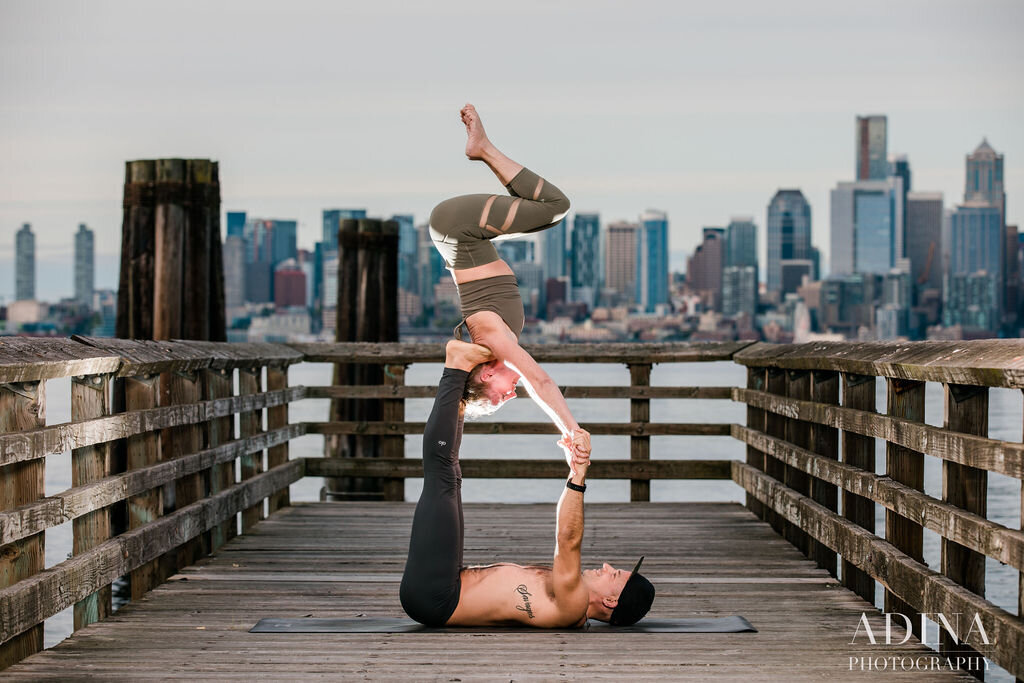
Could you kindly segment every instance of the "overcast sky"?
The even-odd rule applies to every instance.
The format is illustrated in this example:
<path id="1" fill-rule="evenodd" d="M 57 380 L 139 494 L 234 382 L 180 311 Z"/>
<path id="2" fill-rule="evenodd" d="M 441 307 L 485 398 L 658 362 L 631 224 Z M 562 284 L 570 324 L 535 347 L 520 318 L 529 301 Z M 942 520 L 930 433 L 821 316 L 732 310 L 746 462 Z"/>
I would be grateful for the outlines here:
<path id="1" fill-rule="evenodd" d="M 366 207 L 373 216 L 413 212 L 419 224 L 446 195 L 502 190 L 483 166 L 465 161 L 458 109 L 468 100 L 477 105 L 492 139 L 514 158 L 562 187 L 578 210 L 600 211 L 603 222 L 634 218 L 647 207 L 669 212 L 674 267 L 699 242 L 701 226 L 726 224 L 732 215 L 754 215 L 763 256 L 766 205 L 778 187 L 801 187 L 813 207 L 813 239 L 828 257 L 829 188 L 854 176 L 854 116 L 879 112 L 889 116 L 889 152 L 909 155 L 915 190 L 942 191 L 948 207 L 963 199 L 964 157 L 985 137 L 1004 156 L 1009 223 L 1021 222 L 1024 197 L 1024 2 L 867 0 L 847 2 L 517 0 L 513 2 L 305 2 L 164 2 L 134 1 L 48 2 L 0 0 L 0 298 L 12 297 L 14 233 L 26 221 L 37 233 L 37 295 L 45 300 L 71 295 L 72 235 L 81 221 L 97 231 L 97 287 L 116 286 L 125 160 L 138 158 L 201 157 L 220 161 L 223 209 L 299 221 L 299 246 L 310 247 L 320 234 L 320 211 L 330 207 Z"/>

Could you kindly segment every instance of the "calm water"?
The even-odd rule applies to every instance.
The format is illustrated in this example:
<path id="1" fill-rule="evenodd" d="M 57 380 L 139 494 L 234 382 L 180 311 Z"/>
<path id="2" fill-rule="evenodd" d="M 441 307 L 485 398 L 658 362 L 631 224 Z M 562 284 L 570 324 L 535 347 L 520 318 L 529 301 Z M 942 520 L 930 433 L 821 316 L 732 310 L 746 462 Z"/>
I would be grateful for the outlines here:
<path id="1" fill-rule="evenodd" d="M 563 485 L 560 480 L 466 479 L 462 493 L 466 502 L 556 502 Z M 560 457 L 554 436 L 513 435 L 505 436 L 465 435 L 460 457 L 543 459 Z M 729 437 L 668 436 L 651 438 L 652 459 L 745 459 L 745 446 Z M 746 406 L 726 400 L 651 400 L 651 421 L 744 423 Z M 651 377 L 652 385 L 742 386 L 746 381 L 745 368 L 727 362 L 655 365 Z M 651 481 L 651 501 L 744 501 L 743 490 L 730 481 Z M 1022 440 L 1022 392 L 995 388 L 990 393 L 990 437 L 1016 442 Z M 579 365 L 553 364 L 546 368 L 559 385 L 629 385 L 629 376 L 625 366 L 610 364 L 587 365 L 582 373 Z M 1020 482 L 998 474 L 989 473 L 988 518 L 1011 528 L 1020 528 Z M 1017 573 L 993 560 L 987 560 L 987 598 L 1010 613 L 1017 613 Z M 573 399 L 569 403 L 579 423 L 629 421 L 629 400 Z M 56 424 L 70 420 L 70 380 L 47 381 L 47 424 Z M 629 481 L 594 480 L 588 483 L 588 502 L 623 502 L 629 499 Z M 46 565 L 51 566 L 67 559 L 71 550 L 71 523 L 49 530 L 46 540 Z M 629 436 L 593 436 L 593 457 L 597 468 L 602 460 L 629 457 Z M 46 480 L 48 496 L 70 488 L 70 457 L 66 454 L 48 458 Z M 303 364 L 290 368 L 290 385 L 327 385 L 331 379 L 330 364 Z M 546 416 L 528 399 L 517 399 L 505 406 L 491 421 L 544 421 Z M 306 400 L 290 406 L 291 421 L 321 421 L 326 419 L 328 400 Z M 54 645 L 72 632 L 72 612 L 69 608 L 46 622 L 46 647 Z M 927 384 L 926 423 L 941 426 L 943 417 L 942 386 Z M 420 364 L 409 367 L 406 382 L 413 385 L 435 384 L 441 373 L 440 364 Z M 925 457 L 925 490 L 931 496 L 941 499 L 941 463 L 937 458 Z M 323 436 L 307 435 L 292 442 L 292 457 L 321 457 Z M 318 501 L 322 479 L 307 478 L 291 486 L 292 501 Z M 924 530 L 924 558 L 929 567 L 939 570 L 940 539 L 935 533 Z M 433 400 L 412 398 L 406 402 L 406 420 L 425 422 Z M 419 457 L 422 436 L 407 436 L 406 452 L 409 457 Z M 421 489 L 421 479 L 406 481 L 406 500 L 416 501 Z M 876 472 L 884 471 L 884 441 L 877 441 Z M 877 411 L 885 411 L 885 382 L 878 380 Z M 884 509 L 876 505 L 878 535 L 884 535 Z M 1013 680 L 999 672 L 990 680 Z M 881 588 L 875 602 L 881 607 Z"/>

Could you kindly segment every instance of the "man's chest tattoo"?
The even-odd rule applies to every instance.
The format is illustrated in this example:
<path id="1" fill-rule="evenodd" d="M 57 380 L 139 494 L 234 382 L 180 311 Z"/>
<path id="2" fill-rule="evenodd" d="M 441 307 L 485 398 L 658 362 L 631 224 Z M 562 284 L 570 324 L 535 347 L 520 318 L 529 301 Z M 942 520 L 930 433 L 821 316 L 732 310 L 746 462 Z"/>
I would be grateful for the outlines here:
<path id="1" fill-rule="evenodd" d="M 523 601 L 524 605 L 516 605 L 516 609 L 522 611 L 526 612 L 529 618 L 533 620 L 534 616 L 530 600 L 532 596 L 525 584 L 519 584 L 516 589 Z"/>

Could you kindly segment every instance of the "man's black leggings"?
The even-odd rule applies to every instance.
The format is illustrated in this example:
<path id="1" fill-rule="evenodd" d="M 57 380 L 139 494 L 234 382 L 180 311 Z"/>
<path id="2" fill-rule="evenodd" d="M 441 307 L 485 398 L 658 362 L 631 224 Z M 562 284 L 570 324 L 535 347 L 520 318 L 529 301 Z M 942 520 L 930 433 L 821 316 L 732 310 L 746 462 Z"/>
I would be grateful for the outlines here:
<path id="1" fill-rule="evenodd" d="M 459 455 L 463 421 L 460 415 L 460 402 L 468 377 L 467 371 L 445 367 L 441 378 L 433 407 L 425 427 L 423 438 L 423 488 L 414 516 L 408 557 L 400 588 L 400 597 L 403 608 L 410 617 L 428 626 L 443 626 L 457 608 L 460 594 L 464 527 L 461 497 L 461 473 Z"/>

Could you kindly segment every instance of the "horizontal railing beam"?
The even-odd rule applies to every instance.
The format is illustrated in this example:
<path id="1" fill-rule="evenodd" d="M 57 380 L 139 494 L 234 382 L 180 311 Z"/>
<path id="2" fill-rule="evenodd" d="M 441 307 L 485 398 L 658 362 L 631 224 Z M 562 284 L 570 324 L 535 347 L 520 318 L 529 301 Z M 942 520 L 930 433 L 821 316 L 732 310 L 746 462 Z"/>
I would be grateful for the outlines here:
<path id="1" fill-rule="evenodd" d="M 693 386 L 670 387 L 666 386 L 561 386 L 559 389 L 565 399 L 730 399 L 732 395 L 732 387 L 722 386 L 711 386 L 707 387 Z M 334 386 L 307 386 L 305 395 L 307 399 L 345 398 L 426 399 L 435 397 L 437 389 L 436 385 L 375 385 L 371 386 L 357 385 L 338 385 Z M 530 398 L 526 388 L 519 386 L 515 395 L 520 398 Z"/>
<path id="2" fill-rule="evenodd" d="M 636 461 L 625 459 L 609 460 L 595 459 L 593 468 L 588 471 L 588 479 L 731 479 L 731 460 L 660 460 Z M 423 476 L 422 460 L 411 458 L 304 458 L 306 476 L 338 477 L 343 476 L 414 478 Z M 565 460 L 515 460 L 464 458 L 459 459 L 463 478 L 518 478 L 545 479 L 565 478 L 569 472 Z"/>
<path id="3" fill-rule="evenodd" d="M 882 415 L 872 412 L 807 401 L 794 400 L 760 391 L 738 388 L 733 390 L 734 400 L 784 416 L 839 428 L 865 436 L 883 439 L 889 442 L 945 460 L 1002 474 L 1019 479 L 1024 478 L 1024 444 L 990 439 L 947 430 L 911 420 Z"/>
<path id="4" fill-rule="evenodd" d="M 287 442 L 304 434 L 301 423 L 293 425 L 232 442 L 185 456 L 101 479 L 8 511 L 0 511 L 0 546 L 59 525 L 120 501 L 175 481 L 184 476 L 202 471 L 218 464 L 230 462 L 239 457 Z"/>
<path id="5" fill-rule="evenodd" d="M 978 615 L 985 630 L 986 641 L 970 619 L 960 620 L 960 640 L 974 647 L 1018 678 L 1024 676 L 1024 620 L 1007 612 L 906 555 L 891 544 L 833 512 L 809 498 L 790 489 L 777 480 L 741 462 L 732 461 L 732 478 L 750 494 L 856 566 L 865 571 L 889 590 L 922 613 L 952 615 Z"/>
<path id="6" fill-rule="evenodd" d="M 127 573 L 177 547 L 301 478 L 303 471 L 303 462 L 292 461 L 235 485 L 220 493 L 193 503 L 145 525 L 129 531 L 0 591 L 0 642 L 4 642 L 59 612 Z"/>
<path id="7" fill-rule="evenodd" d="M 593 435 L 616 435 L 633 436 L 656 435 L 695 435 L 730 436 L 732 425 L 725 423 L 636 423 L 585 423 L 580 426 Z M 422 434 L 426 424 L 422 422 L 312 422 L 304 423 L 308 434 L 344 434 L 381 435 Z M 463 428 L 464 434 L 559 434 L 558 428 L 551 423 L 517 422 L 466 422 Z"/>
<path id="8" fill-rule="evenodd" d="M 304 387 L 299 386 L 282 390 L 220 399 L 127 412 L 75 423 L 67 423 L 21 432 L 0 434 L 0 466 L 28 460 L 43 458 L 51 454 L 125 438 L 152 431 L 207 422 L 212 419 L 300 400 L 306 395 Z"/>
<path id="9" fill-rule="evenodd" d="M 734 424 L 733 437 L 794 467 L 819 479 L 838 486 L 844 490 L 869 499 L 935 532 L 941 536 L 1020 570 L 1024 570 L 1024 531 L 1009 528 L 931 497 L 926 494 L 891 479 L 817 454 L 770 435 Z"/>

